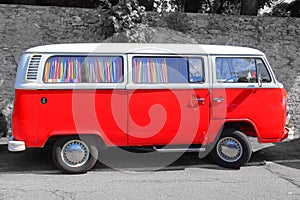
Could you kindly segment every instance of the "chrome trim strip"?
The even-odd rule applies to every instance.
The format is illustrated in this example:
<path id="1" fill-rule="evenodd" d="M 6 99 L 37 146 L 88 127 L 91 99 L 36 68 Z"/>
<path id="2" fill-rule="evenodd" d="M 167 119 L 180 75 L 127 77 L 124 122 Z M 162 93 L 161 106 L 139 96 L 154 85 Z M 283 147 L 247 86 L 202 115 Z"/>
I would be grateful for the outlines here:
<path id="1" fill-rule="evenodd" d="M 205 83 L 202 84 L 198 83 L 200 84 L 194 83 L 196 84 L 188 83 L 180 83 L 176 84 L 171 83 L 161 84 L 131 84 L 133 83 L 126 85 L 126 89 L 132 90 L 139 89 L 207 89 L 209 88 L 209 84 Z"/>
<path id="2" fill-rule="evenodd" d="M 241 88 L 246 89 L 256 89 L 273 88 L 282 88 L 276 83 L 273 82 L 269 83 L 262 83 L 262 84 L 261 88 L 258 84 L 259 83 L 213 83 L 213 88 L 218 88 L 235 89 Z"/>
<path id="3" fill-rule="evenodd" d="M 180 152 L 204 152 L 206 149 L 202 147 L 203 148 L 158 148 L 155 146 L 154 145 L 153 149 L 158 152 L 165 153 Z"/>

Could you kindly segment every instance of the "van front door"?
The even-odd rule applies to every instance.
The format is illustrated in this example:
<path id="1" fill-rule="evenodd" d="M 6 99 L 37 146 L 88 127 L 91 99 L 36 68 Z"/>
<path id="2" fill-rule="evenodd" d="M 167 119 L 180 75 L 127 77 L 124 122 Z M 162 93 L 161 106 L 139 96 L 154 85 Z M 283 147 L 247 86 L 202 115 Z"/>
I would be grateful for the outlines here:
<path id="1" fill-rule="evenodd" d="M 229 56 L 220 55 L 211 58 L 215 62 L 216 78 L 216 88 L 214 85 L 213 100 L 212 105 L 215 110 L 223 110 L 223 112 L 216 112 L 212 115 L 212 119 L 229 119 L 232 121 L 249 121 L 254 124 L 259 132 L 258 138 L 261 142 L 264 139 L 271 140 L 275 138 L 280 138 L 285 125 L 285 116 L 286 114 L 283 109 L 284 98 L 280 84 L 276 83 L 275 78 L 272 74 L 264 57 L 252 56 Z M 221 99 L 226 99 L 221 102 L 213 101 L 216 99 Z M 249 135 L 254 134 L 250 132 Z"/>
<path id="2" fill-rule="evenodd" d="M 133 62 L 129 64 L 132 68 L 129 78 L 132 81 L 127 85 L 128 95 L 128 141 L 129 145 L 165 145 L 188 144 L 199 144 L 206 133 L 208 128 L 209 118 L 209 95 L 208 84 L 205 79 L 209 74 L 205 74 L 204 65 L 206 59 L 202 57 L 162 56 L 137 56 L 131 55 L 128 60 Z"/>

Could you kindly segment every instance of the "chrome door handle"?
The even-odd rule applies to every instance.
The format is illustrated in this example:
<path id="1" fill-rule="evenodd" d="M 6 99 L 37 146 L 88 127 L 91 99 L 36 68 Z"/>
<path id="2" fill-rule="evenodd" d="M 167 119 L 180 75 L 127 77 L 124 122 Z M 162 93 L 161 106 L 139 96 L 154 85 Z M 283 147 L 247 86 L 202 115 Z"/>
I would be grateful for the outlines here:
<path id="1" fill-rule="evenodd" d="M 219 103 L 223 102 L 225 99 L 221 97 L 217 98 L 213 98 L 213 101 Z"/>
<path id="2" fill-rule="evenodd" d="M 194 98 L 194 101 L 205 101 L 205 98 Z"/>
<path id="3" fill-rule="evenodd" d="M 197 101 L 201 103 L 203 106 L 205 102 L 205 98 L 200 98 L 196 97 L 192 99 L 194 100 L 192 101 Z"/>

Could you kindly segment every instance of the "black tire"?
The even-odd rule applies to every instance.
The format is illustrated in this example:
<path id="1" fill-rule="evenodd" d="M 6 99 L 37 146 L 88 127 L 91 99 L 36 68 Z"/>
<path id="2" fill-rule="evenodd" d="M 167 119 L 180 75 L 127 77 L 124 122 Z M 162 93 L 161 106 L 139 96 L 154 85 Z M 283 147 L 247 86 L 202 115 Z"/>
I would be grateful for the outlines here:
<path id="1" fill-rule="evenodd" d="M 247 136 L 243 133 L 242 132 L 235 129 L 225 129 L 216 143 L 210 154 L 212 158 L 218 165 L 229 168 L 239 168 L 244 165 L 248 162 L 251 156 L 252 152 L 252 147 L 250 142 Z"/>
<path id="2" fill-rule="evenodd" d="M 53 154 L 53 160 L 58 169 L 66 173 L 85 173 L 89 170 L 93 168 L 97 161 L 98 157 L 98 149 L 95 143 L 91 137 L 83 136 L 77 137 L 79 136 L 70 136 L 68 137 L 62 137 L 58 139 L 55 143 L 53 147 L 52 156 Z"/>

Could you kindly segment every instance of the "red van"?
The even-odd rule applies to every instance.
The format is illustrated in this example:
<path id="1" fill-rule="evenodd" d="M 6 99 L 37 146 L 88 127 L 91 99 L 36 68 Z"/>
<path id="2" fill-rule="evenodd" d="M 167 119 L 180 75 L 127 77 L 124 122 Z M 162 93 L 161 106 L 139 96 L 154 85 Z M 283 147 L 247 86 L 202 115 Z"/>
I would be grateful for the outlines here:
<path id="1" fill-rule="evenodd" d="M 19 65 L 16 79 L 14 109 L 12 119 L 12 134 L 8 146 L 9 151 L 22 151 L 28 148 L 43 148 L 47 142 L 53 144 L 53 158 L 57 167 L 64 171 L 74 173 L 86 172 L 94 166 L 103 147 L 146 147 L 158 152 L 195 151 L 210 153 L 214 161 L 222 166 L 236 168 L 246 164 L 250 158 L 252 151 L 248 137 L 256 137 L 260 143 L 279 142 L 287 137 L 288 131 L 285 126 L 287 120 L 286 95 L 283 85 L 278 82 L 264 54 L 259 50 L 243 47 L 185 44 L 140 44 L 103 43 L 99 44 L 66 44 L 39 46 L 25 51 Z"/>

